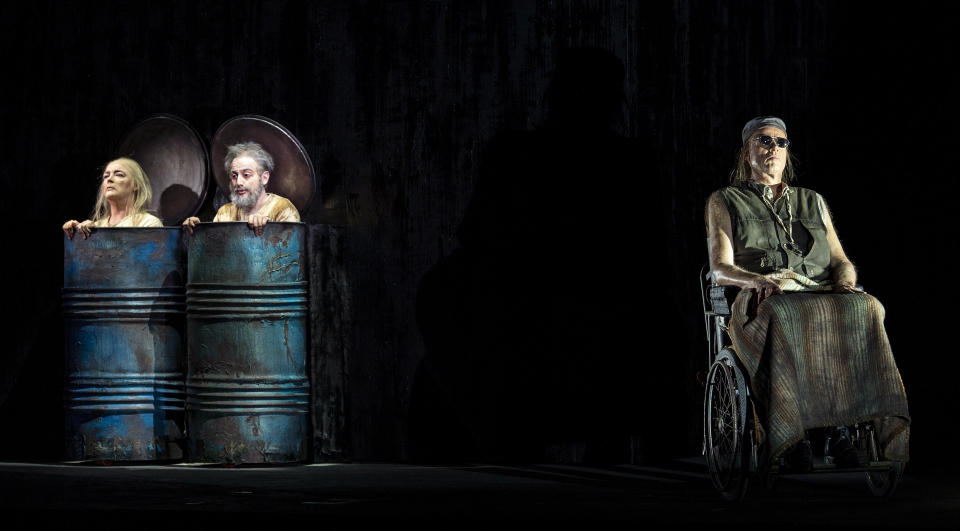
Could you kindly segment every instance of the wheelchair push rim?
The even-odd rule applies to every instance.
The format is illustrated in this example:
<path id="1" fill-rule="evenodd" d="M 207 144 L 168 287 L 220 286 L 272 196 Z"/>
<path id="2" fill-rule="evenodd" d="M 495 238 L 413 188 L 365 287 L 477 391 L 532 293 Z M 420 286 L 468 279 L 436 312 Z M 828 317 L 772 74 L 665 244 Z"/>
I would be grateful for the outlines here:
<path id="1" fill-rule="evenodd" d="M 748 483 L 748 455 L 752 442 L 745 428 L 746 420 L 746 391 L 742 377 L 732 360 L 724 356 L 720 356 L 711 366 L 708 377 L 704 405 L 704 439 L 708 473 L 714 486 L 723 498 L 729 501 L 739 501 L 744 497 Z"/>

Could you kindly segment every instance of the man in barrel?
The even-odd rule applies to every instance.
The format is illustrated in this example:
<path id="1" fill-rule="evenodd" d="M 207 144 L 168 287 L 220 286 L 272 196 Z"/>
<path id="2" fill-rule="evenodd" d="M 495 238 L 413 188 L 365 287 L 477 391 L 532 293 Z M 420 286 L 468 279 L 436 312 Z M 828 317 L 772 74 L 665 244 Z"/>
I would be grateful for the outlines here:
<path id="1" fill-rule="evenodd" d="M 273 158 L 263 148 L 260 144 L 253 142 L 245 142 L 228 146 L 224 164 L 230 178 L 230 203 L 221 206 L 212 222 L 245 221 L 260 236 L 267 221 L 282 222 L 300 222 L 300 215 L 295 206 L 287 199 L 266 191 L 266 186 L 274 166 Z M 182 224 L 192 235 L 193 227 L 201 221 L 196 217 L 189 217 Z"/>

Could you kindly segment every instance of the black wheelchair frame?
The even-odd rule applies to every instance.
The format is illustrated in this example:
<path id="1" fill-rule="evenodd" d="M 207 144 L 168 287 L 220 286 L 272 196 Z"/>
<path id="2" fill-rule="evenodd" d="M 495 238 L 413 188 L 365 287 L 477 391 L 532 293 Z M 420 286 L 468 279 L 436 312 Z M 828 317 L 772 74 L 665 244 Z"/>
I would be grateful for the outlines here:
<path id="1" fill-rule="evenodd" d="M 700 280 L 705 325 L 708 345 L 707 374 L 705 379 L 703 453 L 706 458 L 709 476 L 720 495 L 729 502 L 743 499 L 751 479 L 758 479 L 770 489 L 778 476 L 794 473 L 786 469 L 782 458 L 761 462 L 759 423 L 750 391 L 749 378 L 733 348 L 727 329 L 727 322 L 739 288 L 715 285 L 708 264 L 701 269 Z M 901 480 L 905 466 L 904 462 L 883 460 L 873 423 L 869 422 L 846 427 L 850 439 L 866 466 L 838 468 L 829 456 L 823 458 L 822 462 L 814 461 L 812 473 L 845 472 L 864 471 L 869 490 L 876 496 L 890 496 Z"/>

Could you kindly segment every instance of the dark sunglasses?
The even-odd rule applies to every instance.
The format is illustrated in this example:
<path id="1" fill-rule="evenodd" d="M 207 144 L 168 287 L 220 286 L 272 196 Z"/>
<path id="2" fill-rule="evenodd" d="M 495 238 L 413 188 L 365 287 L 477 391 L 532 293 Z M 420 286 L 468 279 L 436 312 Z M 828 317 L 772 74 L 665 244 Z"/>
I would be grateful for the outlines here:
<path id="1" fill-rule="evenodd" d="M 770 148 L 775 142 L 778 148 L 787 148 L 791 142 L 787 138 L 779 137 L 774 138 L 768 135 L 759 135 L 755 137 L 755 138 L 758 143 L 765 148 Z"/>

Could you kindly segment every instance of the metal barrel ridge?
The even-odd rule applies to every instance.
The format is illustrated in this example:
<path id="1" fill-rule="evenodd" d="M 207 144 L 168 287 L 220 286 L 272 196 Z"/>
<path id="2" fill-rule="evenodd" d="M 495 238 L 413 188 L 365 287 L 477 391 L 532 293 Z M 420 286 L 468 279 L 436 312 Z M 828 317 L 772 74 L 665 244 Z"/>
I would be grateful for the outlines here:
<path id="1" fill-rule="evenodd" d="M 192 460 L 232 464 L 302 462 L 307 458 L 308 440 L 309 384 L 306 374 L 306 334 L 308 307 L 305 244 L 306 225 L 302 223 L 269 222 L 259 237 L 243 222 L 198 223 L 188 246 L 187 320 L 188 334 L 187 377 L 186 381 L 189 442 Z"/>
<path id="2" fill-rule="evenodd" d="M 183 353 L 184 349 L 185 263 L 180 228 L 98 228 L 85 240 L 75 235 L 72 240 L 64 237 L 63 313 L 65 332 L 65 363 L 66 457 L 77 460 L 133 461 L 182 459 L 185 450 Z"/>

